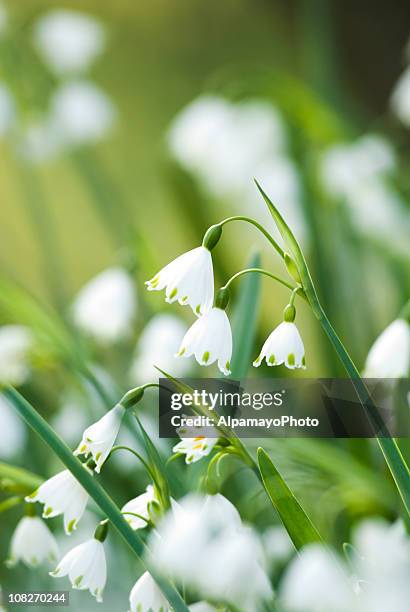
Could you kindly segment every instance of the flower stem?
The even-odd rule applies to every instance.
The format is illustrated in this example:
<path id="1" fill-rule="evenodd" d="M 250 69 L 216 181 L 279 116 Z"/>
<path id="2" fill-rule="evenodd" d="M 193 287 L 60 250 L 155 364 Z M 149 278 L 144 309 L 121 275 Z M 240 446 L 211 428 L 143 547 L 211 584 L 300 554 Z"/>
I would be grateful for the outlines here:
<path id="1" fill-rule="evenodd" d="M 269 233 L 265 229 L 263 226 L 253 219 L 249 217 L 245 216 L 233 216 L 225 219 L 217 224 L 221 227 L 226 224 L 233 221 L 244 221 L 249 223 L 253 225 L 264 235 L 280 256 L 283 260 L 284 256 L 284 252 L 283 250 Z"/>
<path id="2" fill-rule="evenodd" d="M 320 308 L 320 314 L 317 318 L 333 345 L 355 388 L 357 394 L 375 431 L 381 432 L 382 436 L 377 436 L 377 440 L 396 485 L 401 498 L 408 513 L 410 514 L 410 474 L 409 469 L 395 440 L 391 437 L 384 424 L 380 419 L 377 409 L 372 400 L 367 387 L 353 361 L 335 331 L 324 311 Z"/>
<path id="3" fill-rule="evenodd" d="M 120 534 L 136 556 L 141 560 L 146 548 L 144 543 L 135 533 L 124 518 L 117 506 L 96 479 L 84 468 L 82 464 L 72 453 L 70 449 L 28 401 L 12 387 L 8 387 L 2 392 L 13 405 L 16 410 L 25 421 L 50 448 L 84 488 L 113 526 Z M 176 612 L 188 612 L 187 606 L 176 589 L 155 570 L 148 561 L 144 559 L 143 563 L 154 579 L 170 604 Z"/>
<path id="4" fill-rule="evenodd" d="M 292 291 L 299 290 L 299 287 L 296 288 L 286 281 L 277 276 L 270 272 L 262 268 L 248 268 L 240 271 L 233 275 L 227 282 L 224 286 L 225 289 L 228 288 L 231 283 L 236 279 L 243 275 L 250 273 L 257 273 L 265 275 L 275 280 L 283 285 Z M 302 289 L 301 294 L 303 297 Z"/>

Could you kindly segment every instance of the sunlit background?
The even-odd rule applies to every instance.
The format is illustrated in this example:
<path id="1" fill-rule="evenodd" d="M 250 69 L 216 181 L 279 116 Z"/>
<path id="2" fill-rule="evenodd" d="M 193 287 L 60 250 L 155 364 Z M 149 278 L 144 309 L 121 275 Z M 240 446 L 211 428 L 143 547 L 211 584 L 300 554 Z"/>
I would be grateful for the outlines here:
<path id="1" fill-rule="evenodd" d="M 410 162 L 410 10 L 406 1 L 387 2 L 247 0 L 137 3 L 130 0 L 53 3 L 33 0 L 0 3 L 0 380 L 17 385 L 73 448 L 92 417 L 97 417 L 128 388 L 156 378 L 155 363 L 176 375 L 217 375 L 216 367 L 201 371 L 191 361 L 172 358 L 193 315 L 177 305 L 164 307 L 163 295 L 145 292 L 143 283 L 171 259 L 200 243 L 208 226 L 232 214 L 252 216 L 274 233 L 273 223 L 252 180 L 256 177 L 292 227 L 304 250 L 325 310 L 361 371 L 373 341 L 401 312 L 409 296 Z M 297 441 L 265 441 L 285 476 L 329 540 L 338 546 L 349 537 L 356 520 L 376 514 L 392 521 L 398 517 L 398 502 L 381 458 L 372 443 Z M 276 273 L 287 274 L 263 237 L 250 227 L 239 223 L 228 226 L 214 252 L 217 287 L 245 265 L 258 250 L 264 266 Z M 8 434 L 0 444 L 0 459 L 47 478 L 59 467 L 44 446 L 16 420 L 9 407 L 0 405 L 0 424 Z M 310 311 L 301 303 L 296 319 L 305 343 L 307 370 L 296 376 L 343 376 L 343 369 Z M 250 475 L 230 471 L 221 489 L 236 501 L 243 518 L 267 532 L 272 516 Z M 120 541 L 113 535 L 110 577 L 102 609 L 126 608 L 128 593 L 139 572 Z M 137 463 L 125 456 L 117 456 L 105 470 L 107 487 L 120 504 L 144 490 L 147 482 Z M 289 293 L 266 278 L 263 283 L 254 351 L 279 321 Z M 31 571 L 21 566 L 12 571 L 0 565 L 0 584 L 6 589 L 69 588 L 48 578 L 44 568 Z M 199 464 L 187 470 L 181 461 L 169 464 L 176 497 L 197 486 L 205 469 Z M 18 504 L 0 515 L 0 559 L 5 560 L 12 531 L 22 512 Z M 154 392 L 145 400 L 145 424 L 167 458 L 171 445 L 156 439 L 156 398 Z M 94 601 L 87 594 L 71 592 L 74 609 L 95 609 Z M 96 520 L 90 511 L 72 540 L 91 534 Z M 288 376 L 287 369 L 262 367 L 257 375 Z M 72 547 L 55 519 L 54 526 L 64 551 Z M 288 553 L 271 571 L 277 582 Z M 240 286 L 234 286 L 233 305 Z"/>

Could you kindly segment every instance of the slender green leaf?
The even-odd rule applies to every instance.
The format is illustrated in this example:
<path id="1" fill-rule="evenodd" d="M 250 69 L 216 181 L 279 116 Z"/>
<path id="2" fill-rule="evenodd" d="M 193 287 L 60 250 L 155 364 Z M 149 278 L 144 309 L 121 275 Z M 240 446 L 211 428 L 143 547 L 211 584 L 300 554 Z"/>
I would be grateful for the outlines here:
<path id="1" fill-rule="evenodd" d="M 188 612 L 188 609 L 177 590 L 157 572 L 147 559 L 142 560 L 142 556 L 145 551 L 145 545 L 124 518 L 119 509 L 94 476 L 87 471 L 79 460 L 65 443 L 27 400 L 12 387 L 7 387 L 3 393 L 26 422 L 50 448 L 85 489 L 104 514 L 109 520 L 131 549 L 151 574 L 166 598 L 176 612 Z"/>
<path id="2" fill-rule="evenodd" d="M 262 448 L 258 448 L 258 462 L 263 484 L 267 492 L 272 504 L 277 511 L 296 548 L 299 549 L 309 543 L 321 541 L 321 537 L 309 518 L 273 464 L 266 452 Z"/>
<path id="3" fill-rule="evenodd" d="M 256 330 L 256 325 L 260 295 L 261 278 L 259 274 L 248 274 L 243 278 L 232 319 L 233 336 L 235 340 L 233 350 L 231 365 L 232 378 L 239 380 L 246 376 L 249 366 L 252 361 L 252 353 Z M 260 254 L 256 252 L 250 256 L 247 266 L 247 268 L 258 268 L 260 265 Z"/>
<path id="4" fill-rule="evenodd" d="M 28 488 L 32 490 L 38 487 L 42 483 L 43 479 L 39 476 L 31 472 L 20 467 L 14 466 L 6 463 L 0 462 L 0 480 L 4 479 L 10 481 Z"/>

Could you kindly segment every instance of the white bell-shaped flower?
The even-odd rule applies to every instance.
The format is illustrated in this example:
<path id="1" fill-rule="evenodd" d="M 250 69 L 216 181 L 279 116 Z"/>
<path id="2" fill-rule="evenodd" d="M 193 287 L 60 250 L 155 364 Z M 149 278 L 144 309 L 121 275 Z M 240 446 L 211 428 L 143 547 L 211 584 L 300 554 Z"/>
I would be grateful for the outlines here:
<path id="1" fill-rule="evenodd" d="M 173 453 L 179 453 L 187 455 L 185 459 L 186 464 L 194 463 L 206 456 L 209 455 L 218 440 L 217 438 L 209 438 L 202 436 L 198 436 L 194 438 L 182 438 L 180 442 L 173 447 Z"/>
<path id="2" fill-rule="evenodd" d="M 189 607 L 189 611 L 192 612 L 217 612 L 217 608 L 216 608 L 212 605 L 204 601 L 203 601 L 195 603 L 190 606 Z"/>
<path id="3" fill-rule="evenodd" d="M 28 378 L 30 373 L 29 353 L 33 343 L 33 338 L 28 328 L 18 325 L 5 325 L 0 328 L 0 383 L 9 384 L 16 386 L 23 384 Z"/>
<path id="4" fill-rule="evenodd" d="M 55 562 L 58 554 L 58 548 L 54 537 L 44 522 L 38 516 L 24 516 L 18 524 L 13 534 L 11 541 L 9 558 L 7 562 L 8 566 L 13 566 L 21 561 L 26 565 L 34 568 L 45 561 Z"/>
<path id="5" fill-rule="evenodd" d="M 70 550 L 61 560 L 54 571 L 49 574 L 56 578 L 68 575 L 73 588 L 81 590 L 89 590 L 99 603 L 102 601 L 102 594 L 105 586 L 107 574 L 106 561 L 104 546 L 102 542 L 94 537 Z"/>
<path id="6" fill-rule="evenodd" d="M 75 11 L 60 9 L 49 11 L 36 22 L 34 29 L 34 42 L 44 61 L 58 74 L 64 74 L 86 70 L 95 58 L 103 51 L 105 39 L 105 31 L 99 22 L 91 16 Z"/>
<path id="7" fill-rule="evenodd" d="M 84 513 L 89 497 L 86 491 L 74 477 L 69 470 L 64 470 L 46 481 L 35 491 L 24 499 L 30 503 L 39 502 L 44 504 L 43 514 L 43 518 L 51 518 L 64 514 L 64 528 L 67 535 L 70 535 L 77 527 L 77 525 Z"/>
<path id="8" fill-rule="evenodd" d="M 296 326 L 294 322 L 283 321 L 269 336 L 265 342 L 258 357 L 252 364 L 257 368 L 262 362 L 264 358 L 268 366 L 274 366 L 284 364 L 288 369 L 305 368 L 305 352 L 303 342 Z"/>
<path id="9" fill-rule="evenodd" d="M 120 428 L 125 409 L 121 404 L 118 404 L 108 412 L 99 420 L 87 428 L 83 433 L 82 439 L 74 453 L 76 455 L 83 455 L 87 456 L 91 454 L 96 464 L 95 471 L 99 473 L 104 462 L 112 449 Z"/>
<path id="10" fill-rule="evenodd" d="M 136 294 L 132 279 L 123 268 L 111 267 L 99 274 L 85 285 L 78 294 L 73 305 L 73 314 L 74 320 L 78 327 L 98 341 L 106 343 L 127 339 L 133 331 L 133 323 L 136 311 Z"/>
<path id="11" fill-rule="evenodd" d="M 157 273 L 153 278 L 145 283 L 149 291 L 157 291 L 165 289 L 166 302 L 171 303 L 177 300 L 182 305 L 189 305 L 197 316 L 204 314 L 211 308 L 214 296 L 214 278 L 211 252 L 205 246 L 200 246 L 183 254 L 174 260 Z"/>
<path id="12" fill-rule="evenodd" d="M 129 612 L 168 612 L 170 608 L 169 604 L 162 594 L 149 572 L 145 572 L 137 581 L 131 590 L 129 599 L 130 603 Z"/>
<path id="13" fill-rule="evenodd" d="M 230 362 L 232 354 L 232 335 L 230 323 L 225 310 L 217 307 L 212 307 L 189 328 L 182 341 L 176 357 L 189 357 L 193 354 L 200 365 L 208 366 L 217 361 L 219 369 L 223 374 L 230 375 Z"/>
<path id="14" fill-rule="evenodd" d="M 410 127 L 410 67 L 409 65 L 400 77 L 393 90 L 391 97 L 391 109 L 396 116 L 406 127 Z"/>
<path id="15" fill-rule="evenodd" d="M 154 487 L 150 485 L 146 488 L 146 492 L 129 501 L 122 507 L 121 511 L 131 528 L 135 530 L 146 527 L 150 518 L 149 513 L 149 504 L 152 502 L 157 501 L 155 494 Z"/>
<path id="16" fill-rule="evenodd" d="M 4 396 L 0 394 L 0 429 L 2 436 L 2 440 L 0 446 L 0 458 L 8 460 L 17 457 L 23 453 L 27 440 L 27 429 L 25 423 L 21 418 L 11 403 Z"/>
<path id="17" fill-rule="evenodd" d="M 404 378 L 408 376 L 410 367 L 410 324 L 405 320 L 399 318 L 392 322 L 378 337 L 372 346 L 367 356 L 363 376 L 370 378 Z"/>

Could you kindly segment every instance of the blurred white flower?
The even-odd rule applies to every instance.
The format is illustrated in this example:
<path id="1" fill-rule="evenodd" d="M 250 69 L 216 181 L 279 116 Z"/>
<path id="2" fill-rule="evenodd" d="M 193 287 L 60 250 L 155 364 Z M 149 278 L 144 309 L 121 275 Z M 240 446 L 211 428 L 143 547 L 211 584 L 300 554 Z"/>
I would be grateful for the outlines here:
<path id="1" fill-rule="evenodd" d="M 202 316 L 196 320 L 186 333 L 182 341 L 176 357 L 180 357 L 187 358 L 194 355 L 199 364 L 205 366 L 210 365 L 217 360 L 219 370 L 226 375 L 230 375 L 230 362 L 232 354 L 232 333 L 230 323 L 225 310 L 217 307 L 213 307 Z"/>
<path id="2" fill-rule="evenodd" d="M 51 101 L 49 121 L 61 144 L 68 147 L 74 147 L 89 144 L 93 144 L 104 138 L 114 125 L 116 114 L 113 104 L 107 95 L 92 82 L 83 80 L 77 80 L 62 84 L 53 95 Z"/>
<path id="3" fill-rule="evenodd" d="M 104 544 L 95 537 L 69 551 L 61 560 L 54 571 L 49 574 L 57 578 L 68 575 L 73 588 L 81 590 L 89 590 L 99 603 L 102 601 L 102 596 L 106 581 L 107 571 Z"/>
<path id="4" fill-rule="evenodd" d="M 356 608 L 355 596 L 346 569 L 330 551 L 321 545 L 312 544 L 303 548 L 299 555 L 289 565 L 281 584 L 280 596 L 282 605 L 286 611 L 297 612 L 353 612 Z"/>
<path id="5" fill-rule="evenodd" d="M 149 509 L 149 504 L 153 502 L 157 501 L 155 494 L 154 487 L 150 485 L 146 488 L 146 492 L 130 500 L 122 507 L 121 511 L 124 515 L 124 517 L 133 530 L 141 529 L 146 527 L 150 518 Z"/>
<path id="6" fill-rule="evenodd" d="M 33 338 L 28 328 L 18 325 L 5 325 L 0 328 L 0 383 L 6 384 L 19 385 L 23 384 L 28 379 L 30 372 L 29 354 L 33 343 Z"/>
<path id="7" fill-rule="evenodd" d="M 370 378 L 407 378 L 410 367 L 410 325 L 405 319 L 397 319 L 390 324 L 378 337 L 370 349 L 366 359 L 363 376 Z"/>
<path id="8" fill-rule="evenodd" d="M 40 502 L 44 505 L 42 518 L 51 518 L 63 514 L 64 518 L 64 525 L 65 533 L 69 535 L 76 529 L 79 521 L 83 515 L 90 495 L 86 491 L 68 470 L 64 470 L 47 480 L 36 490 L 24 499 L 30 503 Z"/>
<path id="9" fill-rule="evenodd" d="M 78 327 L 100 342 L 109 343 L 126 339 L 132 334 L 134 321 L 136 313 L 136 297 L 135 288 L 131 278 L 127 272 L 121 268 L 113 267 L 102 272 L 86 284 L 79 292 L 73 304 L 73 318 Z"/>
<path id="10" fill-rule="evenodd" d="M 175 360 L 173 355 L 177 352 L 186 329 L 185 323 L 177 316 L 170 314 L 158 314 L 151 318 L 143 330 L 139 338 L 130 371 L 130 379 L 133 384 L 142 384 L 148 381 L 154 381 L 158 379 L 159 375 L 158 371 L 154 366 L 156 365 L 165 371 L 172 371 L 174 377 L 182 377 L 188 373 L 190 369 L 190 364 L 183 360 Z"/>
<path id="11" fill-rule="evenodd" d="M 131 590 L 129 599 L 130 603 L 129 612 L 168 612 L 170 608 L 169 604 L 162 594 L 149 572 L 145 572 L 137 581 Z"/>
<path id="12" fill-rule="evenodd" d="M 211 252 L 205 246 L 200 246 L 189 251 L 176 258 L 162 269 L 150 280 L 145 283 L 149 291 L 157 291 L 166 290 L 166 302 L 171 303 L 177 300 L 182 305 L 189 305 L 197 316 L 205 313 L 212 306 L 214 294 L 214 278 Z"/>
<path id="13" fill-rule="evenodd" d="M 410 67 L 409 65 L 400 77 L 393 90 L 390 101 L 391 109 L 396 116 L 406 127 L 410 127 Z"/>
<path id="14" fill-rule="evenodd" d="M 206 602 L 198 602 L 189 606 L 189 611 L 192 612 L 217 612 L 217 608 Z"/>
<path id="15" fill-rule="evenodd" d="M 278 525 L 268 528 L 263 534 L 262 541 L 268 564 L 273 566 L 279 564 L 285 564 L 296 550 L 287 531 L 283 526 Z"/>
<path id="16" fill-rule="evenodd" d="M 59 410 L 52 419 L 52 426 L 69 446 L 73 446 L 81 436 L 89 421 L 87 408 L 85 405 L 85 398 L 79 393 L 72 392 L 64 396 L 61 406 Z"/>
<path id="17" fill-rule="evenodd" d="M 99 474 L 103 464 L 107 458 L 113 446 L 121 425 L 122 419 L 126 410 L 122 405 L 117 404 L 100 419 L 87 428 L 83 433 L 82 439 L 74 453 L 76 455 L 80 455 L 84 454 L 87 458 L 90 452 L 96 464 L 95 471 Z"/>
<path id="18" fill-rule="evenodd" d="M 19 141 L 17 147 L 17 151 L 20 156 L 34 164 L 40 164 L 52 158 L 60 152 L 61 143 L 58 134 L 49 121 L 47 115 L 39 118 L 32 120 L 22 128 Z"/>
<path id="19" fill-rule="evenodd" d="M 16 108 L 14 99 L 8 87 L 2 83 L 0 83 L 0 137 L 2 137 L 8 133 L 13 124 L 15 120 L 16 114 Z"/>
<path id="20" fill-rule="evenodd" d="M 352 143 L 336 145 L 329 148 L 322 157 L 320 167 L 320 177 L 323 187 L 333 198 L 347 198 L 368 181 L 390 173 L 395 168 L 395 156 L 391 145 L 382 137 L 374 135 L 367 135 Z"/>
<path id="21" fill-rule="evenodd" d="M 172 449 L 174 453 L 181 453 L 186 455 L 185 460 L 187 464 L 195 463 L 202 458 L 209 455 L 219 438 L 209 438 L 202 436 L 198 436 L 193 438 L 182 438 L 180 442 L 175 445 Z"/>
<path id="22" fill-rule="evenodd" d="M 61 9 L 55 9 L 45 14 L 36 21 L 34 28 L 34 42 L 40 54 L 47 65 L 58 74 L 63 74 L 87 70 L 96 57 L 103 51 L 105 44 L 105 31 L 101 24 L 93 17 L 76 11 Z"/>
<path id="23" fill-rule="evenodd" d="M 253 363 L 254 367 L 259 367 L 264 358 L 268 366 L 274 366 L 284 364 L 290 369 L 301 368 L 305 369 L 305 352 L 303 342 L 296 326 L 293 322 L 283 321 L 268 337 L 264 344 L 258 357 Z"/>
<path id="24" fill-rule="evenodd" d="M 270 598 L 272 594 L 270 584 L 262 566 L 263 558 L 261 546 L 257 535 L 250 529 L 242 525 L 240 517 L 236 509 L 227 499 L 220 495 L 203 498 L 195 494 L 190 494 L 178 503 L 177 508 L 170 510 L 158 526 L 159 538 L 151 536 L 152 561 L 158 566 L 159 570 L 196 589 L 204 596 L 212 599 L 230 602 L 246 612 L 254 612 L 261 600 Z"/>
<path id="25" fill-rule="evenodd" d="M 0 430 L 2 433 L 2 441 L 0 447 L 0 457 L 4 459 L 9 459 L 16 457 L 22 453 L 26 443 L 27 437 L 27 432 L 26 427 L 23 421 L 9 401 L 4 396 L 0 394 Z"/>
<path id="26" fill-rule="evenodd" d="M 24 516 L 18 524 L 14 532 L 11 540 L 9 558 L 6 563 L 12 567 L 20 561 L 30 567 L 35 567 L 46 561 L 53 562 L 56 560 L 58 553 L 57 545 L 54 537 L 44 522 L 38 516 Z"/>
<path id="27" fill-rule="evenodd" d="M 250 100 L 236 104 L 217 96 L 204 96 L 190 103 L 174 120 L 169 133 L 169 145 L 172 153 L 180 164 L 195 174 L 216 197 L 235 193 L 254 176 L 256 165 L 284 149 L 285 137 L 282 121 L 275 108 L 267 102 L 256 100 Z"/>

